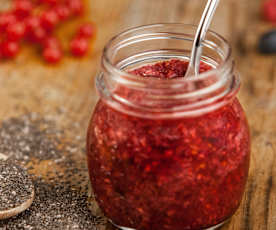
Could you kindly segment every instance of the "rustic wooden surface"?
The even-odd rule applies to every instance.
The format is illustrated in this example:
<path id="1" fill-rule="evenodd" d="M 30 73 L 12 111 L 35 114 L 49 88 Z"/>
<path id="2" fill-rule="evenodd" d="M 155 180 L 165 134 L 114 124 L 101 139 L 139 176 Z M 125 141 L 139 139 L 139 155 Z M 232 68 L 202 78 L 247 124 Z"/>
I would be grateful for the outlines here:
<path id="1" fill-rule="evenodd" d="M 97 99 L 93 83 L 95 75 L 99 67 L 99 62 L 103 46 L 112 36 L 120 31 L 137 25 L 160 22 L 179 22 L 197 24 L 205 1 L 187 0 L 94 0 L 91 5 L 91 18 L 98 24 L 98 35 L 94 46 L 94 50 L 89 56 L 81 61 L 68 57 L 58 67 L 51 67 L 44 64 L 33 50 L 27 48 L 15 61 L 0 63 L 0 116 L 1 120 L 24 113 L 26 111 L 37 112 L 45 116 L 55 116 L 58 128 L 63 128 L 69 135 L 74 135 L 70 129 L 65 128 L 75 122 L 81 124 L 74 132 L 84 137 L 90 116 Z M 241 74 L 243 84 L 239 97 L 248 115 L 252 137 L 252 152 L 250 173 L 245 196 L 240 208 L 228 224 L 220 229 L 227 230 L 260 230 L 265 229 L 276 230 L 276 185 L 275 181 L 276 175 L 276 124 L 275 120 L 276 110 L 276 56 L 262 56 L 257 53 L 255 46 L 258 35 L 272 26 L 261 21 L 259 11 L 261 2 L 257 0 L 222 0 L 213 23 L 212 28 L 223 35 L 232 43 L 238 68 Z M 57 113 L 61 108 L 64 113 Z M 40 170 L 39 165 L 36 171 Z"/>

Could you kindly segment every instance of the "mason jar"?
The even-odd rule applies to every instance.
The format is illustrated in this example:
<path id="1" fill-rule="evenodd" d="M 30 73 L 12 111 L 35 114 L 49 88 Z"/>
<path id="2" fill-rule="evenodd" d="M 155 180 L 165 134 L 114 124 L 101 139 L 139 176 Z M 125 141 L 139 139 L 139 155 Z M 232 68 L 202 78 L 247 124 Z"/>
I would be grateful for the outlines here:
<path id="1" fill-rule="evenodd" d="M 227 221 L 235 212 L 239 206 L 244 192 L 248 174 L 250 155 L 250 140 L 248 124 L 245 114 L 236 96 L 240 87 L 240 81 L 228 42 L 217 33 L 209 31 L 203 44 L 203 52 L 201 60 L 202 70 L 198 76 L 165 78 L 150 76 L 161 73 L 156 66 L 162 65 L 171 69 L 175 62 L 183 66 L 188 63 L 196 27 L 183 24 L 154 24 L 131 29 L 116 36 L 109 41 L 103 52 L 101 70 L 95 82 L 100 98 L 94 110 L 88 130 L 87 143 L 88 164 L 91 182 L 97 202 L 105 215 L 113 224 L 122 229 L 158 230 L 215 229 Z M 134 74 L 143 70 L 143 74 Z"/>

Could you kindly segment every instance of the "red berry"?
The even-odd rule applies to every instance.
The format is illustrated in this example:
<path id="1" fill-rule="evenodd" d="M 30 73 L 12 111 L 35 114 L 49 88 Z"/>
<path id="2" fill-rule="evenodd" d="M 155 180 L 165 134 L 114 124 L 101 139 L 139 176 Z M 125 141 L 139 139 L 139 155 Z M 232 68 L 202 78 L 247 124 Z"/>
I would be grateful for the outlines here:
<path id="1" fill-rule="evenodd" d="M 36 43 L 40 43 L 40 45 L 44 41 L 48 34 L 47 32 L 43 27 L 39 26 L 39 27 L 34 28 L 34 30 L 30 32 L 29 36 L 28 34 L 28 39 L 32 42 Z"/>
<path id="2" fill-rule="evenodd" d="M 55 48 L 50 47 L 43 49 L 43 56 L 45 61 L 49 63 L 54 63 L 52 64 L 58 63 L 61 59 L 63 55 L 62 50 L 58 48 L 54 47 Z"/>
<path id="3" fill-rule="evenodd" d="M 33 8 L 33 5 L 31 1 L 29 0 L 15 0 L 14 5 L 14 11 L 17 17 L 25 17 L 29 15 L 30 15 L 31 12 Z"/>
<path id="4" fill-rule="evenodd" d="M 3 57 L 8 58 L 14 58 L 19 52 L 19 46 L 18 42 L 12 41 L 6 41 L 1 44 L 1 49 Z"/>
<path id="5" fill-rule="evenodd" d="M 45 11 L 42 15 L 41 20 L 41 24 L 46 30 L 50 30 L 50 31 L 54 29 L 54 28 L 59 22 L 59 18 L 57 14 L 54 10 L 49 10 L 51 11 Z"/>
<path id="6" fill-rule="evenodd" d="M 39 17 L 35 16 L 31 16 L 27 18 L 24 23 L 25 23 L 26 29 L 26 30 L 29 34 L 31 32 L 36 28 L 38 28 L 41 24 L 41 19 Z"/>
<path id="7" fill-rule="evenodd" d="M 16 22 L 14 23 L 9 25 L 6 30 L 6 35 L 8 40 L 13 41 L 17 41 L 23 38 L 25 34 L 26 30 L 25 24 L 20 22 Z"/>
<path id="8" fill-rule="evenodd" d="M 54 9 L 58 16 L 60 20 L 65 20 L 70 17 L 71 13 L 69 8 L 67 6 L 63 5 L 58 5 L 58 6 L 54 8 Z"/>
<path id="9" fill-rule="evenodd" d="M 82 25 L 79 28 L 78 33 L 77 31 L 77 36 L 86 38 L 90 38 L 94 35 L 95 31 L 95 26 L 91 23 L 86 23 Z"/>
<path id="10" fill-rule="evenodd" d="M 70 44 L 70 48 L 71 52 L 74 56 L 76 56 L 80 57 L 85 55 L 88 51 L 89 47 L 89 43 L 87 39 L 78 37 L 74 39 L 73 39 Z"/>
<path id="11" fill-rule="evenodd" d="M 69 8 L 75 16 L 76 15 L 82 15 L 84 11 L 84 6 L 82 0 L 67 0 Z"/>
<path id="12" fill-rule="evenodd" d="M 46 37 L 44 40 L 42 46 L 43 44 L 44 49 L 49 48 L 56 48 L 60 49 L 61 48 L 61 44 L 59 40 L 55 37 L 54 37 L 50 36 L 52 37 Z"/>
<path id="13" fill-rule="evenodd" d="M 55 5 L 61 1 L 59 0 L 41 0 L 41 2 L 47 4 L 51 5 Z"/>
<path id="14" fill-rule="evenodd" d="M 274 0 L 269 0 L 265 2 L 263 6 L 263 15 L 266 20 L 272 22 L 276 22 L 276 1 Z"/>
<path id="15" fill-rule="evenodd" d="M 16 18 L 15 15 L 9 12 L 5 12 L 1 14 L 0 15 L 0 31 L 3 32 L 5 31 L 8 26 L 9 25 L 16 22 Z"/>

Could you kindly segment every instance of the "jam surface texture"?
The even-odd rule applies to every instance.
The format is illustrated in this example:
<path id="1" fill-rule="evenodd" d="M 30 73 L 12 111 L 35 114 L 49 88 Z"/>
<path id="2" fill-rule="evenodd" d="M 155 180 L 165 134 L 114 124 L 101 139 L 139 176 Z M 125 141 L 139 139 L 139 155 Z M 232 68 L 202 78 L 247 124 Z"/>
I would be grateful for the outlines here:
<path id="1" fill-rule="evenodd" d="M 231 102 L 216 110 L 199 116 L 170 119 L 149 119 L 128 115 L 107 105 L 104 101 L 100 100 L 96 106 L 88 131 L 87 144 L 88 163 L 91 182 L 98 202 L 105 215 L 117 225 L 140 230 L 179 230 L 207 228 L 218 224 L 231 217 L 239 206 L 244 191 L 248 173 L 250 145 L 248 126 L 243 110 L 238 100 L 234 98 Z M 176 60 L 145 66 L 130 72 L 143 77 L 175 78 L 183 76 L 187 68 L 187 62 Z M 203 65 L 200 72 L 207 71 L 211 67 Z"/>

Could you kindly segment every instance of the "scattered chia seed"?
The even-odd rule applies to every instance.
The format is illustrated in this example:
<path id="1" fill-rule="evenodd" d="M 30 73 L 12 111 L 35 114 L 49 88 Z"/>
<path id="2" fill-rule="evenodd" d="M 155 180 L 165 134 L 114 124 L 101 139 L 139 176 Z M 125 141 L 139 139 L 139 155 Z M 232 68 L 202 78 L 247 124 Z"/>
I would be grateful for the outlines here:
<path id="1" fill-rule="evenodd" d="M 17 207 L 21 205 L 30 199 L 31 199 L 33 190 L 34 189 L 33 184 L 30 178 L 25 170 L 18 166 L 4 161 L 0 161 L 0 211 L 6 211 Z"/>
<path id="2" fill-rule="evenodd" d="M 62 132 L 53 129 L 53 125 L 54 126 L 53 122 L 48 121 L 45 119 L 39 119 L 37 114 L 33 114 L 24 116 L 20 119 L 16 118 L 12 118 L 8 120 L 2 122 L 2 126 L 0 129 L 0 152 L 7 155 L 10 158 L 22 162 L 29 162 L 32 157 L 36 158 L 41 161 L 42 160 L 50 160 L 59 158 L 62 156 L 56 151 L 56 147 L 59 143 L 59 137 L 61 136 Z"/>
<path id="3" fill-rule="evenodd" d="M 85 130 L 78 123 L 74 123 L 71 127 L 65 127 L 71 131 L 64 133 L 57 128 L 55 119 L 42 117 L 38 114 L 32 113 L 21 117 L 13 118 L 3 121 L 0 127 L 0 153 L 9 157 L 9 160 L 21 165 L 27 169 L 32 178 L 35 189 L 35 198 L 31 207 L 23 213 L 9 219 L 0 221 L 0 230 L 33 229 L 37 230 L 44 229 L 71 229 L 75 230 L 82 229 L 101 230 L 105 229 L 106 220 L 102 215 L 98 213 L 94 215 L 97 206 L 93 200 L 93 195 L 89 194 L 88 184 L 89 186 L 88 172 L 86 163 L 85 144 Z M 94 211 L 92 215 L 91 209 Z"/>
<path id="4" fill-rule="evenodd" d="M 97 225 L 100 221 L 93 217 L 87 205 L 87 196 L 85 193 L 81 194 L 76 190 L 72 190 L 70 186 L 59 183 L 45 183 L 42 179 L 38 179 L 34 182 L 36 190 L 36 196 L 34 202 L 30 208 L 17 216 L 7 220 L 0 222 L 0 230 L 21 229 L 29 229 L 27 230 L 38 229 L 85 229 L 98 230 Z"/>

